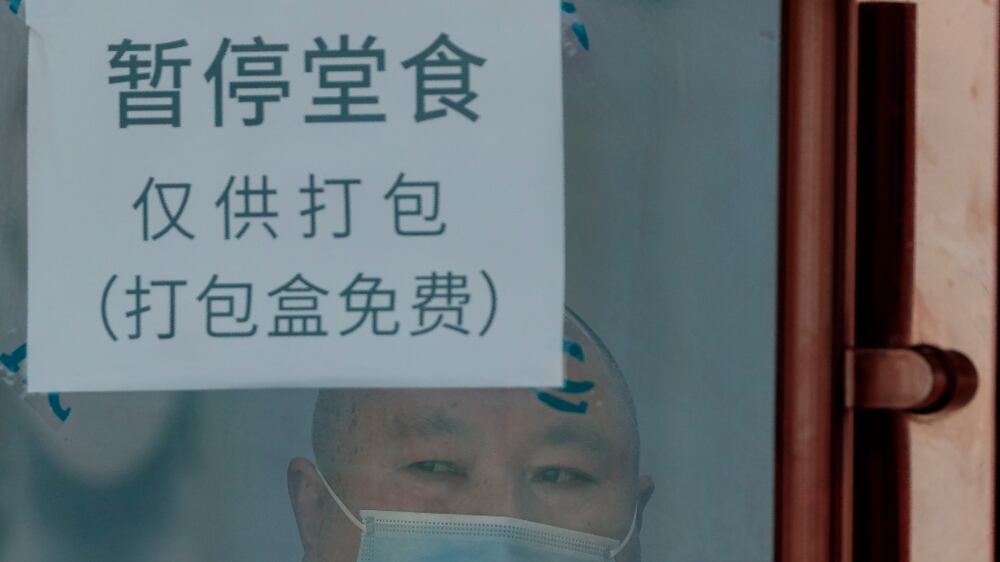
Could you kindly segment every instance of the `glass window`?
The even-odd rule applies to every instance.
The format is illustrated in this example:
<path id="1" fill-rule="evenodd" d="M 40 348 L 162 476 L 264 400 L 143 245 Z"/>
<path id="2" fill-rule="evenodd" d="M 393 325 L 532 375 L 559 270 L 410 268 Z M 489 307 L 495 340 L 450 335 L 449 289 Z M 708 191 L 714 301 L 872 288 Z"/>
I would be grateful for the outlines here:
<path id="1" fill-rule="evenodd" d="M 38 396 L 20 394 L 20 373 L 0 372 L 0 559 L 33 562 L 64 560 L 178 561 L 357 560 L 359 548 L 377 560 L 569 560 L 771 561 L 773 528 L 780 13 L 778 0 L 711 2 L 700 0 L 564 0 L 567 262 L 567 307 L 563 348 L 568 383 L 560 389 L 244 391 Z M 0 231 L 0 259 L 16 266 L 0 269 L 0 295 L 23 295 L 24 243 L 14 229 Z M 24 301 L 10 297 L 0 310 L 20 318 Z M 485 543 L 454 538 L 491 536 Z"/>

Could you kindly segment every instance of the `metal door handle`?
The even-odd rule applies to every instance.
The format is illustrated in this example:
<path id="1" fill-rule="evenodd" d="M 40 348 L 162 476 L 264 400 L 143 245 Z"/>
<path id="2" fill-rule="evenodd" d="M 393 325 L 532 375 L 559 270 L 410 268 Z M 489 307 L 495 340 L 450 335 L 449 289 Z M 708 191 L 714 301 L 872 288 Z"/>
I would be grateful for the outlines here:
<path id="1" fill-rule="evenodd" d="M 932 346 L 923 345 L 906 348 L 860 349 L 849 349 L 845 355 L 845 402 L 848 408 L 867 410 L 891 410 L 918 413 L 930 413 L 961 408 L 973 399 L 978 383 L 975 365 L 961 352 L 942 350 Z"/>

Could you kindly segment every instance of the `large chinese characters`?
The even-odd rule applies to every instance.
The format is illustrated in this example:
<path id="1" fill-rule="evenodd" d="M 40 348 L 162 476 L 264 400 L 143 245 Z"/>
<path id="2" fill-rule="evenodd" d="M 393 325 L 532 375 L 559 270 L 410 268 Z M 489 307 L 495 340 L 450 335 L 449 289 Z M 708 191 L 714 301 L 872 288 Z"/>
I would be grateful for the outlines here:
<path id="1" fill-rule="evenodd" d="M 260 35 L 242 43 L 224 37 L 202 76 L 211 87 L 215 127 L 224 127 L 229 107 L 240 107 L 243 126 L 259 126 L 265 123 L 269 105 L 280 103 L 294 94 L 286 72 L 295 58 L 305 73 L 315 76 L 318 95 L 309 96 L 314 111 L 303 115 L 304 122 L 311 124 L 386 122 L 390 117 L 380 111 L 375 76 L 387 71 L 387 52 L 376 46 L 377 38 L 370 35 L 352 45 L 351 36 L 341 35 L 333 47 L 322 37 L 315 37 L 313 47 L 294 58 L 289 44 L 265 41 Z M 109 46 L 111 75 L 107 82 L 123 87 L 118 96 L 119 128 L 159 125 L 179 127 L 183 124 L 182 83 L 183 72 L 195 62 L 185 54 L 190 45 L 186 39 L 157 43 L 142 43 L 126 38 Z M 415 108 L 413 116 L 416 123 L 442 118 L 451 113 L 472 121 L 480 119 L 473 102 L 480 96 L 472 87 L 472 69 L 485 66 L 487 60 L 460 47 L 442 32 L 431 44 L 418 53 L 400 62 L 401 69 L 415 74 Z"/>

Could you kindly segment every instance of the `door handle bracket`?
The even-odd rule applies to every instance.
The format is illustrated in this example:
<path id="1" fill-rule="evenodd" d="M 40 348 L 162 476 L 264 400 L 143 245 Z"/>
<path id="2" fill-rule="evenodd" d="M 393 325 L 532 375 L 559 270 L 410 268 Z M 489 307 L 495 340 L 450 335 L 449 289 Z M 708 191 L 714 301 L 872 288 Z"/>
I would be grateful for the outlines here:
<path id="1" fill-rule="evenodd" d="M 845 403 L 847 408 L 861 410 L 887 410 L 925 414 L 961 408 L 971 401 L 978 385 L 978 376 L 974 365 L 964 354 L 927 345 L 920 345 L 911 347 L 847 349 L 844 359 L 845 379 Z"/>

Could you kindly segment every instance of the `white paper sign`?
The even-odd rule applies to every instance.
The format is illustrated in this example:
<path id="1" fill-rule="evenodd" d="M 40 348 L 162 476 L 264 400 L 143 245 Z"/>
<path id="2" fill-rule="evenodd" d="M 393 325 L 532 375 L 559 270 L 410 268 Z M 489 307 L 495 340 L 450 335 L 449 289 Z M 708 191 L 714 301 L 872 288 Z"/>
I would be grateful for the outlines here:
<path id="1" fill-rule="evenodd" d="M 35 392 L 338 386 L 498 387 L 562 384 L 561 336 L 563 292 L 563 180 L 560 25 L 558 5 L 546 0 L 297 0 L 279 3 L 261 0 L 33 0 L 26 8 L 29 28 L 28 163 L 30 389 Z"/>

